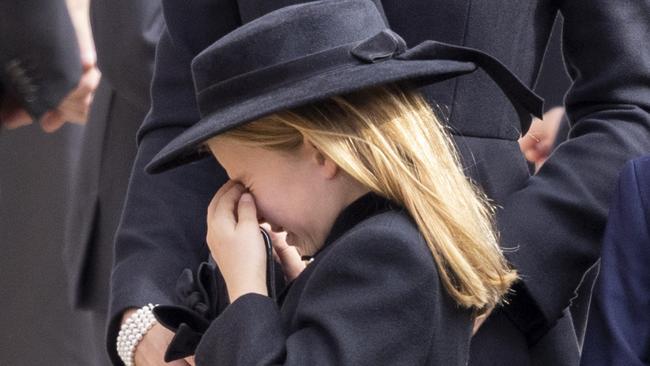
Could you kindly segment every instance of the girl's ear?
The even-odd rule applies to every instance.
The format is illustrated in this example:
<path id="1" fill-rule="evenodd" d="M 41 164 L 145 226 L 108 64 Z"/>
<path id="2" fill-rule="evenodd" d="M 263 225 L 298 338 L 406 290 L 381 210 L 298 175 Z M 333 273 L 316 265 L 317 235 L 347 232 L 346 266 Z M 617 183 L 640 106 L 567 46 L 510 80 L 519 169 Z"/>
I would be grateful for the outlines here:
<path id="1" fill-rule="evenodd" d="M 332 179 L 336 177 L 338 173 L 339 169 L 335 162 L 325 155 L 317 148 L 307 139 L 304 139 L 305 145 L 309 152 L 309 154 L 317 166 L 317 168 L 324 178 L 328 179 Z"/>

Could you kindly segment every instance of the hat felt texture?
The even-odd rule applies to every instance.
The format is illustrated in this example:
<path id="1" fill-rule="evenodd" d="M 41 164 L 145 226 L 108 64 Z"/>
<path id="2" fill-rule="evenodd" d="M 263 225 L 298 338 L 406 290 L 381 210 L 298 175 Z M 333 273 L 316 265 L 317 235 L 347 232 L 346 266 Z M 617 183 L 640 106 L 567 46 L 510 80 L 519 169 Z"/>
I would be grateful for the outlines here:
<path id="1" fill-rule="evenodd" d="M 155 156 L 146 168 L 148 173 L 158 173 L 205 156 L 206 152 L 198 148 L 210 138 L 231 129 L 269 114 L 323 100 L 335 96 L 389 83 L 407 82 L 411 85 L 422 86 L 473 72 L 480 67 L 497 83 L 518 112 L 523 132 L 527 129 L 531 121 L 530 114 L 541 117 L 544 102 L 529 89 L 499 61 L 479 50 L 427 40 L 409 49 L 401 37 L 387 27 L 383 17 L 372 0 L 323 0 L 288 6 L 265 14 L 241 26 L 212 44 L 195 57 L 192 62 L 192 72 L 201 120 L 172 140 Z"/>

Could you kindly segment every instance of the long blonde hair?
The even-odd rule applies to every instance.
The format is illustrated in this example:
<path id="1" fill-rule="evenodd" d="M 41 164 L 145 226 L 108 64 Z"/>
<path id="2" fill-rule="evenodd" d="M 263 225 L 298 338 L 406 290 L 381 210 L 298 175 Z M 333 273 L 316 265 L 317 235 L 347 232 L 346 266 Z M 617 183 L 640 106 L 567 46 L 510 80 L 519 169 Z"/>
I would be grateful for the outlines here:
<path id="1" fill-rule="evenodd" d="M 498 304 L 517 277 L 516 272 L 508 266 L 498 245 L 492 219 L 493 210 L 482 193 L 463 174 L 457 153 L 450 137 L 428 104 L 417 91 L 395 85 L 388 85 L 330 98 L 324 101 L 270 115 L 221 134 L 249 145 L 284 151 L 296 150 L 306 138 L 322 153 L 333 161 L 345 172 L 370 190 L 404 206 L 414 220 L 425 239 L 436 263 L 442 282 L 449 293 L 461 306 L 482 312 Z"/>

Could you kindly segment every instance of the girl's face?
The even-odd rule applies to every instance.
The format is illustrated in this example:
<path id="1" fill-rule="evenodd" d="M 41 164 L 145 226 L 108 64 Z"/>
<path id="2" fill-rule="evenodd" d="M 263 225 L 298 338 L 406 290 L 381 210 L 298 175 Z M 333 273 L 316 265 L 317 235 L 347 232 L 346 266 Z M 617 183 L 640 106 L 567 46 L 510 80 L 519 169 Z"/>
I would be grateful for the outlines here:
<path id="1" fill-rule="evenodd" d="M 207 142 L 214 156 L 224 168 L 230 178 L 242 184 L 254 196 L 259 220 L 270 224 L 275 232 L 287 231 L 287 244 L 296 246 L 301 255 L 312 255 L 322 246 L 336 218 L 342 209 L 366 192 L 361 186 L 346 175 L 330 160 L 324 156 L 309 143 L 305 143 L 295 152 L 284 152 L 256 147 L 247 146 L 231 138 L 225 137 L 216 137 Z"/>

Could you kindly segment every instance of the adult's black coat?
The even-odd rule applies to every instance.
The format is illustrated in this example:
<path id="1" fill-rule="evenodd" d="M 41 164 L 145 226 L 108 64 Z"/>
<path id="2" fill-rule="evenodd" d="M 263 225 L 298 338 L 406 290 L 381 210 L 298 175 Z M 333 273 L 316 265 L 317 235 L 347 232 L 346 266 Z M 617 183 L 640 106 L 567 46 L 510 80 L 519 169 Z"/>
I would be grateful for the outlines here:
<path id="1" fill-rule="evenodd" d="M 16 1 L 2 0 L 0 4 L 0 99 L 10 94 L 18 99 L 29 114 L 37 120 L 48 110 L 55 109 L 63 98 L 78 84 L 82 69 L 75 32 L 64 0 L 32 0 Z"/>
<path id="2" fill-rule="evenodd" d="M 572 129 L 568 140 L 559 146 L 537 175 L 531 177 L 516 142 L 522 129 L 504 94 L 481 72 L 424 88 L 425 95 L 446 111 L 470 177 L 480 184 L 499 206 L 497 221 L 503 247 L 512 248 L 506 255 L 524 278 L 506 308 L 496 310 L 473 339 L 469 365 L 578 365 L 579 343 L 568 308 L 586 270 L 597 261 L 610 196 L 619 170 L 628 159 L 650 151 L 650 50 L 643 45 L 650 44 L 650 1 L 626 0 L 492 0 L 383 0 L 382 5 L 391 28 L 404 37 L 410 47 L 428 38 L 482 49 L 501 60 L 531 87 L 535 82 L 553 21 L 559 11 L 564 15 L 564 55 L 573 83 L 565 101 Z M 112 275 L 111 322 L 108 339 L 114 339 L 121 314 L 125 308 L 144 304 L 173 302 L 174 282 L 184 267 L 195 268 L 208 254 L 205 244 L 205 212 L 210 198 L 227 177 L 214 161 L 207 160 L 152 177 L 142 171 L 153 155 L 188 126 L 199 120 L 189 66 L 194 55 L 241 23 L 240 12 L 248 4 L 231 0 L 196 0 L 191 2 L 167 0 L 163 4 L 167 27 L 159 43 L 152 92 L 153 107 L 139 134 L 139 147 L 116 245 L 116 260 Z M 110 350 L 116 360 L 114 345 Z"/>

